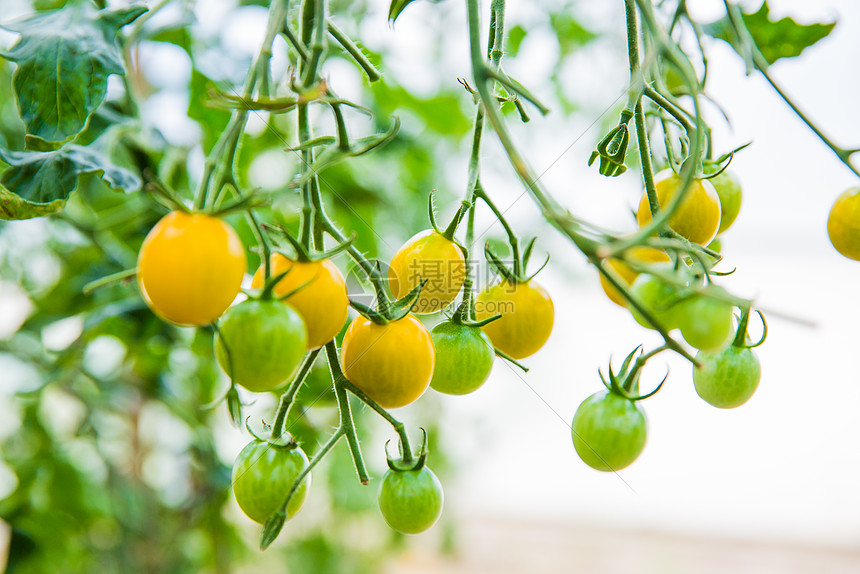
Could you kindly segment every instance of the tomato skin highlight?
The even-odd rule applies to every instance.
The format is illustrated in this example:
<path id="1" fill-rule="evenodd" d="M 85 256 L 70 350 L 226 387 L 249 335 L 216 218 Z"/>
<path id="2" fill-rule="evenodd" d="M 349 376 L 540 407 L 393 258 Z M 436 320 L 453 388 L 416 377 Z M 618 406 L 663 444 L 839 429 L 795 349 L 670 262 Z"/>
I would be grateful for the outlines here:
<path id="1" fill-rule="evenodd" d="M 241 510 L 253 521 L 262 524 L 282 505 L 294 481 L 309 462 L 304 452 L 298 447 L 291 448 L 273 446 L 265 442 L 254 441 L 247 444 L 237 456 L 232 472 L 232 485 L 235 498 Z M 304 504 L 310 486 L 311 476 L 309 473 L 302 482 L 287 506 L 287 518 L 293 517 Z"/>
<path id="2" fill-rule="evenodd" d="M 427 280 L 418 299 L 412 309 L 412 313 L 421 314 L 434 313 L 448 306 L 459 294 L 465 278 L 465 262 L 461 248 L 434 230 L 425 230 L 410 238 L 398 251 L 392 259 L 388 271 L 389 285 L 393 295 L 398 299 L 404 297 L 423 280 Z"/>
<path id="3" fill-rule="evenodd" d="M 670 257 L 664 252 L 657 249 L 645 246 L 634 246 L 624 253 L 637 263 L 643 264 L 663 262 L 671 262 Z M 636 271 L 622 259 L 610 258 L 605 262 L 624 282 L 629 288 L 640 274 Z M 610 300 L 618 305 L 627 308 L 627 301 L 623 296 L 603 275 L 599 274 L 600 283 L 605 293 Z"/>
<path id="4" fill-rule="evenodd" d="M 428 388 L 434 370 L 435 352 L 431 335 L 418 319 L 410 314 L 403 318 L 381 326 L 362 316 L 356 317 L 347 329 L 342 342 L 341 363 L 346 378 L 384 408 L 393 408 L 405 406 L 417 400 Z"/>
<path id="5" fill-rule="evenodd" d="M 435 326 L 431 332 L 435 350 L 435 365 L 430 387 L 439 392 L 454 395 L 462 395 L 470 393 L 481 387 L 489 377 L 494 363 L 495 353 L 491 341 L 480 328 L 456 324 L 446 321 Z"/>
<path id="6" fill-rule="evenodd" d="M 274 300 L 264 301 L 251 299 L 230 308 L 219 321 L 219 334 L 215 340 L 216 359 L 233 381 L 251 391 L 260 392 L 272 390 L 282 385 L 296 372 L 306 351 L 307 339 L 305 324 L 298 312 L 289 305 Z"/>
<path id="7" fill-rule="evenodd" d="M 836 250 L 847 258 L 860 261 L 860 187 L 855 187 L 847 190 L 838 197 L 829 214 L 827 227 L 829 239 Z"/>
<path id="8" fill-rule="evenodd" d="M 199 213 L 191 214 L 175 211 L 164 216 L 148 233 L 139 252 L 137 266 L 137 278 L 140 291 L 146 303 L 155 314 L 168 321 L 182 326 L 202 326 L 211 324 L 226 310 L 238 295 L 246 268 L 246 257 L 244 247 L 236 232 L 224 220 Z"/>
<path id="9" fill-rule="evenodd" d="M 554 321 L 554 305 L 547 291 L 534 280 L 524 283 L 514 283 L 504 280 L 499 283 L 486 288 L 478 294 L 476 302 L 476 317 L 480 321 L 501 313 L 502 317 L 480 328 L 488 335 L 495 348 L 515 359 L 521 359 L 532 355 L 542 348 L 550 336 Z"/>
<path id="10" fill-rule="evenodd" d="M 721 209 L 719 197 L 714 187 L 708 180 L 694 179 L 684 200 L 668 221 L 669 226 L 675 231 L 692 242 L 701 245 L 707 245 L 716 236 L 720 226 Z M 678 191 L 683 182 L 682 178 L 670 170 L 665 170 L 654 176 L 658 202 L 662 210 L 666 207 Z M 636 217 L 641 228 L 652 221 L 648 194 L 643 192 Z"/>
<path id="11" fill-rule="evenodd" d="M 378 502 L 380 510 L 387 524 L 393 529 L 404 534 L 418 534 L 431 528 L 438 520 L 441 515 L 444 502 L 444 496 L 442 486 L 435 474 L 425 466 L 418 470 L 394 471 L 389 469 L 383 477 L 378 494 Z"/>
<path id="12" fill-rule="evenodd" d="M 302 287 L 285 301 L 294 307 L 305 321 L 308 338 L 308 349 L 318 348 L 333 339 L 340 331 L 348 317 L 349 303 L 345 281 L 340 271 L 332 261 L 327 259 L 311 262 L 300 262 L 291 260 L 279 253 L 274 253 L 270 260 L 270 275 L 275 276 L 287 272 L 274 288 L 274 295 L 283 296 Z M 263 287 L 264 270 L 261 264 L 253 278 L 252 287 L 258 289 Z"/>
<path id="13" fill-rule="evenodd" d="M 606 472 L 616 471 L 626 467 L 636 460 L 644 448 L 647 437 L 647 422 L 644 414 L 635 403 L 616 393 L 605 391 L 600 391 L 588 397 L 578 408 L 572 422 L 572 436 L 575 449 L 580 458 L 594 469 Z"/>
<path id="14" fill-rule="evenodd" d="M 735 408 L 744 404 L 752 397 L 759 385 L 761 374 L 760 362 L 752 349 L 732 346 L 716 352 L 700 351 L 695 358 L 701 362 L 702 367 L 693 369 L 693 379 L 696 392 L 701 398 L 714 407 L 725 409 Z"/>

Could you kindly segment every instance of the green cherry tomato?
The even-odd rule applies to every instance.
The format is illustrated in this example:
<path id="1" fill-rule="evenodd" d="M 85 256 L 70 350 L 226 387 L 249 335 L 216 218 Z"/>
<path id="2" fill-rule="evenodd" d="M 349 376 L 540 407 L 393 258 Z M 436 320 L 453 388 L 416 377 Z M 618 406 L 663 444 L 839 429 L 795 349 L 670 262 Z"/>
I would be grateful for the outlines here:
<path id="1" fill-rule="evenodd" d="M 424 465 L 421 469 L 400 471 L 388 470 L 382 480 L 378 495 L 379 508 L 388 525 L 393 529 L 404 534 L 416 534 L 426 531 L 436 523 L 441 514 L 443 505 L 443 492 L 441 484 L 433 472 Z"/>
<path id="2" fill-rule="evenodd" d="M 742 200 L 742 190 L 739 179 L 732 173 L 726 170 L 716 176 L 709 179 L 715 189 L 720 200 L 721 216 L 718 234 L 720 234 L 727 230 L 735 221 L 740 211 Z"/>
<path id="3" fill-rule="evenodd" d="M 706 296 L 695 296 L 679 304 L 679 326 L 684 339 L 692 346 L 698 349 L 711 351 L 722 349 L 730 342 L 733 331 L 733 306 L 729 303 Z"/>
<path id="4" fill-rule="evenodd" d="M 634 402 L 614 392 L 600 391 L 587 398 L 578 408 L 573 419 L 572 430 L 573 443 L 577 453 L 584 462 L 596 470 L 605 471 L 617 471 L 630 465 L 641 453 L 645 445 L 647 433 L 647 422 L 644 414 Z"/>
<path id="5" fill-rule="evenodd" d="M 245 446 L 239 454 L 233 466 L 232 477 L 233 490 L 238 505 L 250 519 L 262 525 L 275 512 L 280 508 L 297 477 L 308 464 L 308 460 L 302 449 L 296 446 L 288 447 L 275 446 L 265 442 L 253 441 Z M 301 508 L 307 495 L 311 478 L 309 473 L 291 499 L 287 507 L 287 517 L 293 517 Z"/>
<path id="6" fill-rule="evenodd" d="M 290 305 L 274 300 L 247 300 L 227 310 L 219 322 L 219 333 L 215 342 L 216 357 L 221 366 L 234 382 L 252 391 L 261 392 L 275 389 L 289 379 L 296 371 L 306 350 L 307 336 L 305 324 L 298 312 Z"/>
<path id="7" fill-rule="evenodd" d="M 638 276 L 631 287 L 631 293 L 668 331 L 678 327 L 679 317 L 680 296 L 676 287 L 654 275 L 644 273 Z M 647 320 L 630 304 L 631 314 L 638 323 L 647 328 L 653 328 Z"/>
<path id="8" fill-rule="evenodd" d="M 757 389 L 761 375 L 760 361 L 751 349 L 732 345 L 718 352 L 700 351 L 696 357 L 703 366 L 693 369 L 693 379 L 696 391 L 701 398 L 714 407 L 726 409 L 738 407 L 748 401 Z"/>
<path id="9" fill-rule="evenodd" d="M 494 348 L 488 337 L 480 328 L 461 325 L 446 321 L 438 324 L 432 329 L 431 333 L 436 355 L 436 361 L 430 385 L 435 391 L 453 395 L 464 395 L 477 390 L 489 377 L 495 357 Z"/>

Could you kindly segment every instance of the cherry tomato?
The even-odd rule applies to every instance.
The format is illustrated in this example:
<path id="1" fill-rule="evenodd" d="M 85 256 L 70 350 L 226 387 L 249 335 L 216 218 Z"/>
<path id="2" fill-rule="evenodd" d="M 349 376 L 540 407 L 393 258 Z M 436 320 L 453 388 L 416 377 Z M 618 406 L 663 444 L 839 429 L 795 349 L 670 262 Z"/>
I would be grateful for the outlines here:
<path id="1" fill-rule="evenodd" d="M 427 280 L 416 303 L 412 309 L 413 313 L 422 314 L 433 313 L 446 307 L 456 298 L 462 287 L 465 277 L 465 262 L 461 249 L 455 244 L 434 230 L 426 230 L 415 235 L 402 246 L 392 259 L 388 272 L 390 289 L 396 298 L 404 297 L 423 280 Z"/>
<path id="2" fill-rule="evenodd" d="M 634 282 L 631 288 L 631 293 L 661 324 L 667 331 L 679 327 L 681 301 L 681 297 L 676 286 L 654 275 L 642 273 Z M 630 306 L 631 314 L 638 323 L 644 327 L 654 329 L 651 325 L 634 307 Z M 667 272 L 672 268 L 666 267 Z"/>
<path id="3" fill-rule="evenodd" d="M 645 445 L 647 434 L 647 425 L 645 415 L 634 402 L 616 393 L 607 391 L 599 391 L 588 398 L 577 408 L 572 425 L 572 437 L 576 452 L 584 462 L 593 468 L 602 471 L 617 471 L 630 465 L 641 453 Z"/>
<path id="4" fill-rule="evenodd" d="M 380 510 L 386 522 L 392 529 L 405 534 L 418 534 L 427 530 L 433 526 L 441 515 L 444 497 L 441 484 L 433 472 L 424 465 L 420 470 L 412 470 L 398 471 L 388 470 L 383 477 L 378 494 L 378 502 Z"/>
<path id="5" fill-rule="evenodd" d="M 227 309 L 239 292 L 246 268 L 246 258 L 243 245 L 234 230 L 221 219 L 202 214 L 190 214 L 175 210 L 163 217 L 146 236 L 139 253 L 137 267 L 137 279 L 142 296 L 154 313 L 166 320 L 180 325 L 199 326 L 211 324 Z"/>
<path id="6" fill-rule="evenodd" d="M 681 333 L 686 341 L 692 346 L 701 350 L 718 350 L 724 347 L 730 342 L 733 331 L 733 306 L 723 301 L 704 296 L 693 296 L 680 304 L 678 319 Z"/>
<path id="7" fill-rule="evenodd" d="M 219 334 L 215 341 L 215 349 L 218 362 L 235 383 L 255 392 L 269 391 L 279 387 L 295 373 L 306 351 L 307 339 L 305 324 L 298 312 L 289 305 L 273 300 L 247 300 L 227 310 L 219 322 Z"/>
<path id="8" fill-rule="evenodd" d="M 718 175 L 707 180 L 714 186 L 720 201 L 721 213 L 718 235 L 727 230 L 735 221 L 739 213 L 742 202 L 742 189 L 739 180 L 736 175 L 726 169 Z"/>
<path id="9" fill-rule="evenodd" d="M 671 261 L 670 257 L 664 252 L 657 249 L 645 246 L 634 246 L 626 251 L 625 255 L 635 262 L 643 265 L 648 263 L 667 262 Z M 628 286 L 631 286 L 640 274 L 624 261 L 620 259 L 611 258 L 606 261 L 607 266 L 611 268 Z M 627 301 L 619 291 L 600 273 L 599 277 L 601 285 L 608 298 L 615 303 L 623 307 L 627 307 Z"/>
<path id="10" fill-rule="evenodd" d="M 706 180 L 694 179 L 682 203 L 667 223 L 672 229 L 690 241 L 702 245 L 707 245 L 716 235 L 720 225 L 720 216 L 721 210 L 719 196 L 711 183 Z M 670 170 L 665 170 L 654 176 L 659 206 L 663 209 L 667 206 L 678 191 L 683 182 L 682 178 Z M 636 216 L 640 227 L 647 225 L 652 219 L 647 193 L 643 193 Z"/>
<path id="11" fill-rule="evenodd" d="M 830 241 L 837 251 L 848 258 L 860 261 L 860 187 L 855 187 L 847 190 L 839 196 L 830 211 L 827 228 Z"/>
<path id="12" fill-rule="evenodd" d="M 701 398 L 713 406 L 726 409 L 740 406 L 750 399 L 758 387 L 761 375 L 761 367 L 758 359 L 753 350 L 732 345 L 718 352 L 700 351 L 696 356 L 703 366 L 693 369 L 693 379 L 696 391 Z"/>
<path id="13" fill-rule="evenodd" d="M 303 287 L 286 300 L 304 319 L 308 334 L 308 348 L 313 349 L 321 346 L 333 339 L 340 331 L 348 316 L 349 303 L 345 281 L 337 266 L 328 259 L 310 262 L 299 262 L 291 260 L 276 252 L 270 259 L 270 272 L 272 276 L 287 272 L 273 290 L 276 295 L 282 296 Z M 263 285 L 263 267 L 261 266 L 253 276 L 252 287 L 260 289 Z"/>
<path id="14" fill-rule="evenodd" d="M 718 236 L 712 241 L 707 245 L 707 248 L 718 253 L 722 253 L 722 240 L 720 236 Z"/>
<path id="15" fill-rule="evenodd" d="M 524 283 L 514 283 L 504 280 L 499 283 L 488 287 L 478 294 L 476 305 L 476 316 L 479 321 L 500 313 L 502 317 L 482 327 L 496 349 L 515 359 L 521 359 L 536 353 L 547 341 L 552 330 L 554 319 L 554 305 L 548 293 L 534 280 Z"/>
<path id="16" fill-rule="evenodd" d="M 342 342 L 341 363 L 346 378 L 384 408 L 392 408 L 404 406 L 417 400 L 428 387 L 433 373 L 435 356 L 432 338 L 426 328 L 411 314 L 403 318 L 381 326 L 362 316 L 356 317 L 347 329 Z"/>
<path id="17" fill-rule="evenodd" d="M 487 336 L 480 328 L 457 324 L 446 321 L 435 326 L 431 332 L 435 350 L 435 366 L 430 385 L 435 391 L 455 395 L 464 395 L 477 390 L 488 378 L 492 369 L 495 356 L 493 345 Z"/>
<path id="18" fill-rule="evenodd" d="M 290 447 L 282 447 L 259 441 L 253 441 L 245 446 L 239 454 L 234 464 L 232 474 L 232 483 L 234 495 L 239 506 L 250 519 L 263 525 L 269 517 L 280 508 L 297 477 L 308 464 L 308 460 L 302 449 L 296 446 Z M 303 506 L 311 481 L 311 475 L 308 474 L 291 499 L 286 509 L 288 518 L 294 516 Z"/>

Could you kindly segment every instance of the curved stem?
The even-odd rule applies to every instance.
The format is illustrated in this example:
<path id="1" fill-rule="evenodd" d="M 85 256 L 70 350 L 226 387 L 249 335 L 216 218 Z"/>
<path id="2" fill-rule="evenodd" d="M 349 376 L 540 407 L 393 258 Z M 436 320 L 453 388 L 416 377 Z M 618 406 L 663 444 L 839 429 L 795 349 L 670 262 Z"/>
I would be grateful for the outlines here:
<path id="1" fill-rule="evenodd" d="M 318 348 L 311 351 L 306 357 L 300 369 L 287 389 L 281 396 L 278 409 L 273 423 L 272 434 L 272 438 L 280 438 L 282 434 L 296 395 L 310 372 L 316 359 L 322 348 Z"/>

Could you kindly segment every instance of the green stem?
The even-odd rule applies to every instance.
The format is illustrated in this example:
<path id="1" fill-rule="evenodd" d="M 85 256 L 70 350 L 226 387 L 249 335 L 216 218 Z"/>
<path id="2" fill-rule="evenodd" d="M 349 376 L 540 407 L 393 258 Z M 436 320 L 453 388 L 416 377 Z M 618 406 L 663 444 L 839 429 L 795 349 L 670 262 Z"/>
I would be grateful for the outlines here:
<path id="1" fill-rule="evenodd" d="M 305 0 L 305 5 L 303 13 L 303 39 L 305 44 L 309 44 L 310 52 L 302 72 L 302 83 L 305 88 L 309 88 L 317 82 L 320 65 L 326 49 L 326 34 L 327 4 L 325 0 Z"/>
<path id="2" fill-rule="evenodd" d="M 296 395 L 305 381 L 307 376 L 310 372 L 316 359 L 322 348 L 318 348 L 313 350 L 308 354 L 295 377 L 285 392 L 281 396 L 278 409 L 273 423 L 272 434 L 272 438 L 280 438 L 283 431 Z"/>
<path id="3" fill-rule="evenodd" d="M 381 79 L 381 75 L 377 69 L 364 54 L 358 46 L 330 20 L 328 22 L 328 31 L 332 36 L 350 55 L 364 71 L 371 83 Z"/>
<path id="4" fill-rule="evenodd" d="M 369 483 L 369 477 L 360 449 L 350 404 L 345 389 L 348 382 L 341 368 L 338 357 L 336 343 L 332 341 L 325 345 L 326 353 L 333 381 L 335 395 L 337 400 L 340 416 L 340 427 L 345 433 L 356 470 L 361 484 L 365 485 Z"/>

